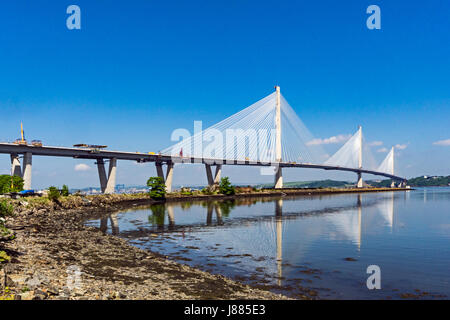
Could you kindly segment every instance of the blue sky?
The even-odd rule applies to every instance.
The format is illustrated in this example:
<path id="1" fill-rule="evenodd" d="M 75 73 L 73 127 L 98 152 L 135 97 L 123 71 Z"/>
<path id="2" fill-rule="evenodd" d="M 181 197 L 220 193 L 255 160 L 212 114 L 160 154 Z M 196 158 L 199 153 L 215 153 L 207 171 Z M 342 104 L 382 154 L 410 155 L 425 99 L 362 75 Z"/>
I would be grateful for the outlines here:
<path id="1" fill-rule="evenodd" d="M 76 0 L 70 1 L 16 0 L 0 2 L 0 141 L 11 141 L 18 137 L 20 122 L 24 121 L 27 139 L 41 139 L 45 144 L 70 146 L 75 143 L 107 144 L 111 149 L 135 151 L 157 151 L 171 145 L 170 135 L 175 128 L 193 129 L 193 121 L 202 120 L 205 126 L 212 125 L 271 93 L 275 84 L 281 85 L 282 93 L 315 136 L 322 139 L 355 132 L 360 123 L 367 141 L 383 141 L 383 146 L 372 151 L 380 162 L 385 154 L 377 150 L 397 144 L 407 146 L 398 152 L 397 164 L 398 172 L 408 177 L 424 174 L 450 174 L 450 145 L 432 143 L 449 139 L 450 93 L 450 3 L 446 1 L 265 1 L 124 1 Z M 66 183 L 73 187 L 98 186 L 98 179 L 93 162 L 70 159 L 51 159 L 34 157 L 33 162 L 33 186 L 41 187 Z M 120 162 L 117 183 L 143 184 L 149 176 L 155 174 L 154 166 Z M 204 183 L 206 178 L 202 167 L 175 169 L 175 184 Z M 272 178 L 260 176 L 257 171 L 226 167 L 224 173 L 237 183 L 268 181 Z M 381 30 L 368 30 L 366 9 L 371 3 L 381 7 Z M 81 8 L 81 30 L 68 30 L 66 8 L 74 3 Z M 285 173 L 285 180 L 303 180 L 325 177 L 324 173 L 298 170 Z M 1 154 L 1 171 L 9 174 L 9 157 Z M 90 166 L 91 170 L 75 172 L 75 166 L 81 162 Z M 353 175 L 343 174 L 329 177 L 354 180 Z M 338 143 L 324 146 L 331 152 L 339 148 Z"/>

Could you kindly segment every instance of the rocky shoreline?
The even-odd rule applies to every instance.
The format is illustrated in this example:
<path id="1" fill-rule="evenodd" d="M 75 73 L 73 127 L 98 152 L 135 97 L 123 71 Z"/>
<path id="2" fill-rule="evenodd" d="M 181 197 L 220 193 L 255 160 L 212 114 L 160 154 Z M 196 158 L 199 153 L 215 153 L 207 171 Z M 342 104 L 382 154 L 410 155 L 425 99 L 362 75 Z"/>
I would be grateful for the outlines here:
<path id="1" fill-rule="evenodd" d="M 152 203 L 146 196 L 116 195 L 100 195 L 102 196 L 82 197 L 70 196 L 56 203 L 50 202 L 43 199 L 23 200 L 14 200 L 15 215 L 7 219 L 7 225 L 15 234 L 15 239 L 1 244 L 2 248 L 11 258 L 10 263 L 0 265 L 0 295 L 4 299 L 39 300 L 44 299 L 72 300 L 99 299 L 168 299 L 287 299 L 287 297 L 248 286 L 219 275 L 214 275 L 172 261 L 161 255 L 139 249 L 129 244 L 123 239 L 103 233 L 95 228 L 84 226 L 83 222 L 86 217 L 131 207 L 135 205 Z"/>
<path id="2" fill-rule="evenodd" d="M 154 202 L 145 194 L 133 195 L 127 194 L 114 195 L 78 196 L 63 197 L 55 202 L 42 198 L 10 200 L 14 207 L 15 214 L 7 219 L 6 226 L 15 233 L 15 240 L 0 243 L 0 251 L 5 251 L 11 258 L 8 264 L 0 263 L 0 299 L 170 299 L 288 299 L 287 297 L 269 292 L 269 287 L 254 288 L 219 275 L 214 275 L 173 261 L 164 256 L 132 246 L 125 240 L 112 235 L 105 234 L 98 229 L 83 224 L 86 218 L 106 214 L 140 205 L 148 205 Z M 369 192 L 398 191 L 406 189 L 375 188 L 365 189 L 301 189 L 266 190 L 259 192 L 243 193 L 232 196 L 216 195 L 190 195 L 169 194 L 166 201 L 221 200 L 255 197 L 272 197 L 302 195 L 318 195 L 353 192 Z M 308 296 L 300 296 L 299 299 L 308 299 Z"/>

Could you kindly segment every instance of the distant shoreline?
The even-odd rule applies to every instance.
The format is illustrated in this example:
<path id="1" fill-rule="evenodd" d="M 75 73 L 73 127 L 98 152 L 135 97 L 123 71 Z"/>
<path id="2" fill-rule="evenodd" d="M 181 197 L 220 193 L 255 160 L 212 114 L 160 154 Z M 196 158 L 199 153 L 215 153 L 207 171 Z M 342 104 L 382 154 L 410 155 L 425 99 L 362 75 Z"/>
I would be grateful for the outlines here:
<path id="1" fill-rule="evenodd" d="M 324 188 L 320 189 L 316 188 L 312 189 L 285 188 L 281 189 L 264 189 L 261 191 L 256 191 L 245 193 L 237 193 L 233 195 L 214 194 L 212 195 L 187 195 L 167 194 L 165 201 L 168 202 L 187 201 L 192 200 L 228 200 L 237 198 L 260 197 L 277 197 L 303 195 L 329 195 L 333 194 L 356 193 L 382 192 L 399 191 L 408 191 L 415 190 L 412 188 Z"/>

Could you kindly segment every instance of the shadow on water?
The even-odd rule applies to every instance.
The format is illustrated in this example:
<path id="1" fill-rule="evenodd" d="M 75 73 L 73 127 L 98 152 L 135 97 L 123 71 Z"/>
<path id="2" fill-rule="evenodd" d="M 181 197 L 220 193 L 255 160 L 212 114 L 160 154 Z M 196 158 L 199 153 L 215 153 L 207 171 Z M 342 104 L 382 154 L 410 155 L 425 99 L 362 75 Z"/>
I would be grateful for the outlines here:
<path id="1" fill-rule="evenodd" d="M 89 221 L 88 225 L 97 225 L 103 231 L 126 238 L 134 245 L 166 255 L 177 261 L 211 272 L 222 274 L 243 282 L 295 297 L 345 298 L 382 299 L 410 297 L 429 298 L 443 297 L 449 292 L 436 284 L 446 272 L 446 263 L 450 261 L 450 255 L 445 255 L 444 260 L 431 263 L 437 269 L 433 278 L 429 271 L 419 274 L 416 269 L 426 267 L 421 260 L 432 259 L 433 255 L 422 257 L 423 249 L 412 243 L 417 237 L 417 228 L 424 228 L 422 213 L 430 208 L 417 208 L 416 201 L 429 206 L 430 198 L 448 204 L 450 199 L 448 190 L 436 195 L 430 195 L 430 191 L 413 192 L 398 193 L 335 195 L 307 197 L 293 197 L 249 199 L 239 199 L 223 201 L 199 201 L 158 204 L 134 208 Z M 375 262 L 383 267 L 383 290 L 369 291 L 366 286 L 366 267 Z M 405 270 L 410 267 L 416 279 L 405 279 Z M 395 208 L 400 208 L 401 214 L 397 219 L 394 214 Z M 422 281 L 423 290 L 412 285 Z M 441 233 L 435 243 L 443 240 Z M 405 267 L 406 260 L 410 265 Z"/>

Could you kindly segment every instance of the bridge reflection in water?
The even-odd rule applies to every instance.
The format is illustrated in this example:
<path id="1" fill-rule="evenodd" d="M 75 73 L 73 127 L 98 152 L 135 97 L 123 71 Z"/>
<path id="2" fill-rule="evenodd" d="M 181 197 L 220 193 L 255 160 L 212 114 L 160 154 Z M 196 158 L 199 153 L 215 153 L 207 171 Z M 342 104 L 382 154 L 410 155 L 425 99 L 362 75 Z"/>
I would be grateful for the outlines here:
<path id="1" fill-rule="evenodd" d="M 308 208 L 299 212 L 297 198 L 286 197 L 277 199 L 243 199 L 227 201 L 192 202 L 156 204 L 142 208 L 127 210 L 135 213 L 137 209 L 148 213 L 149 208 L 152 214 L 148 215 L 146 223 L 137 228 L 127 228 L 120 233 L 119 229 L 120 219 L 127 216 L 126 212 L 113 213 L 100 219 L 100 230 L 107 233 L 109 221 L 111 233 L 130 239 L 141 239 L 149 236 L 154 233 L 163 234 L 174 232 L 193 232 L 207 229 L 213 232 L 218 232 L 223 228 L 230 230 L 237 226 L 244 227 L 253 221 L 263 221 L 264 239 L 257 239 L 253 241 L 248 241 L 233 234 L 220 233 L 224 235 L 223 242 L 234 242 L 236 249 L 242 252 L 266 255 L 273 251 L 273 259 L 276 263 L 276 276 L 278 285 L 282 287 L 283 271 L 283 235 L 286 225 L 293 219 L 299 219 L 306 217 L 316 217 L 321 216 L 331 227 L 305 227 L 300 231 L 302 240 L 296 247 L 296 252 L 284 252 L 289 256 L 301 254 L 310 243 L 326 236 L 341 241 L 350 241 L 360 252 L 362 244 L 362 225 L 364 208 L 373 207 L 378 213 L 377 219 L 392 230 L 394 223 L 394 193 L 392 192 L 380 198 L 360 194 L 348 196 L 346 203 L 320 209 Z M 253 216 L 251 218 L 239 216 L 238 210 L 232 215 L 232 211 L 241 207 L 255 207 L 269 201 L 275 204 L 272 215 L 266 213 L 261 216 L 257 216 L 260 208 L 254 210 L 257 217 Z M 203 207 L 206 212 L 206 220 L 200 221 L 194 218 L 190 221 L 185 221 L 185 216 L 191 213 L 191 206 Z M 312 197 L 303 200 L 303 206 L 307 208 L 308 202 L 304 200 L 317 199 Z M 182 221 L 179 225 L 175 224 L 177 218 Z M 364 197 L 368 197 L 366 202 Z M 291 204 L 295 204 L 295 209 Z"/>

